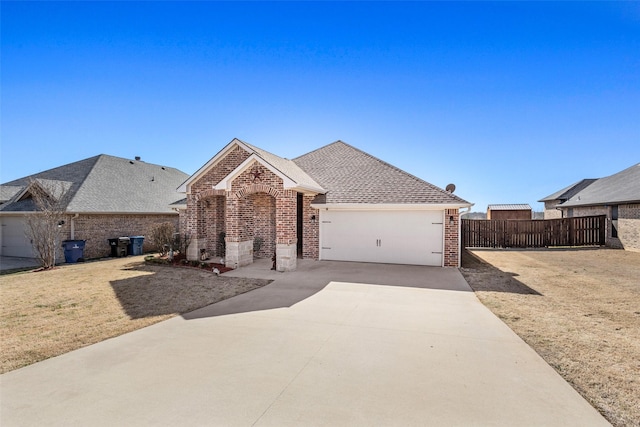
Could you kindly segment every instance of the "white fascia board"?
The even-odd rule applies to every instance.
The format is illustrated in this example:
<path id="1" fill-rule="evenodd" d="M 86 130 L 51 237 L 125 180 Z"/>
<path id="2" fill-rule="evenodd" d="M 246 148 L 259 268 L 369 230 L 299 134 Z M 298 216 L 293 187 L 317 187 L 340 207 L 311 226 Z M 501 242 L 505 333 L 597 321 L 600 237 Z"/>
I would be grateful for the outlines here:
<path id="1" fill-rule="evenodd" d="M 318 194 L 323 194 L 327 192 L 323 188 L 310 186 L 302 185 L 299 184 L 295 187 L 290 189 L 296 191 L 300 193 L 317 195 Z"/>
<path id="2" fill-rule="evenodd" d="M 222 149 L 212 158 L 204 165 L 200 168 L 190 177 L 182 184 L 177 188 L 177 193 L 190 193 L 190 184 L 198 179 L 211 168 L 215 166 L 220 160 L 224 158 L 231 149 L 236 145 L 248 152 L 253 153 L 243 142 L 235 138 Z"/>
<path id="3" fill-rule="evenodd" d="M 324 210 L 359 210 L 368 211 L 391 210 L 405 210 L 409 211 L 422 210 L 438 210 L 462 208 L 471 206 L 471 204 L 368 204 L 364 203 L 352 204 L 313 204 L 312 202 L 311 207 L 315 209 Z"/>
<path id="4" fill-rule="evenodd" d="M 294 188 L 298 185 L 276 168 L 254 153 L 253 153 L 235 169 L 224 178 L 216 185 L 212 188 L 219 190 L 231 191 L 231 184 L 234 179 L 249 168 L 251 164 L 255 161 L 259 163 L 283 180 L 283 185 L 284 189 L 289 189 Z"/>

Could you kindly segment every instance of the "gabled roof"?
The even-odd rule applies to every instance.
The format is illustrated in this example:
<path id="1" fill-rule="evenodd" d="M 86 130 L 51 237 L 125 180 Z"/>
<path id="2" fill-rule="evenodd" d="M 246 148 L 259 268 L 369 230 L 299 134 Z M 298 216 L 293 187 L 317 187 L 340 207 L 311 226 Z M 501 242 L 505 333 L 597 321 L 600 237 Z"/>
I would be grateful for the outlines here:
<path id="1" fill-rule="evenodd" d="M 221 150 L 202 167 L 178 187 L 177 192 L 186 193 L 189 189 L 190 184 L 196 181 L 225 157 L 230 150 L 237 146 L 249 153 L 253 158 L 261 163 L 285 180 L 285 188 L 290 189 L 294 189 L 302 191 L 310 191 L 316 193 L 321 193 L 325 191 L 319 184 L 296 164 L 291 160 L 280 157 L 235 138 Z"/>
<path id="2" fill-rule="evenodd" d="M 609 205 L 628 203 L 640 203 L 640 162 L 622 171 L 607 177 L 601 178 L 592 183 L 582 190 L 573 195 L 569 200 L 558 206 L 563 207 Z"/>
<path id="3" fill-rule="evenodd" d="M 28 187 L 31 182 L 35 182 L 55 193 L 63 192 L 68 200 L 66 211 L 71 213 L 169 213 L 174 212 L 169 205 L 182 198 L 174 190 L 188 175 L 173 168 L 111 156 L 103 154 L 42 172 L 3 184 L 0 188 L 3 194 L 14 192 L 11 198 L 0 206 L 1 212 L 30 211 L 35 209 L 33 202 L 28 196 Z"/>
<path id="4" fill-rule="evenodd" d="M 488 204 L 488 209 L 493 211 L 500 210 L 530 210 L 532 209 L 530 205 L 528 204 L 490 204 L 489 206 Z"/>
<path id="5" fill-rule="evenodd" d="M 327 190 L 325 194 L 316 198 L 314 204 L 441 204 L 461 207 L 472 206 L 469 202 L 443 189 L 422 180 L 373 156 L 340 141 L 336 142 L 294 159 L 296 164 Z"/>
<path id="6" fill-rule="evenodd" d="M 558 200 L 563 202 L 569 199 L 590 185 L 597 180 L 595 179 L 583 179 L 544 198 L 539 200 L 539 202 L 542 202 Z"/>

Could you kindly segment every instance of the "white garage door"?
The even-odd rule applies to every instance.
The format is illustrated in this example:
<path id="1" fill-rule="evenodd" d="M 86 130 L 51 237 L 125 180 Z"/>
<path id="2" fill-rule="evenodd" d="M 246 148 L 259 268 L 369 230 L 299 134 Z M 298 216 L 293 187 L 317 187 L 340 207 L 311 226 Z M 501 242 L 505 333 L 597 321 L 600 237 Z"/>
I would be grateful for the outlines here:
<path id="1" fill-rule="evenodd" d="M 356 261 L 365 262 L 421 265 L 442 266 L 443 248 L 443 211 L 330 211 L 320 211 L 320 243 L 321 249 L 320 258 L 324 260 Z"/>
<path id="2" fill-rule="evenodd" d="M 9 256 L 33 258 L 35 256 L 33 250 L 30 240 L 26 237 L 25 230 L 26 225 L 23 217 L 14 217 L 0 216 L 1 234 L 1 250 L 0 254 L 4 256 Z"/>

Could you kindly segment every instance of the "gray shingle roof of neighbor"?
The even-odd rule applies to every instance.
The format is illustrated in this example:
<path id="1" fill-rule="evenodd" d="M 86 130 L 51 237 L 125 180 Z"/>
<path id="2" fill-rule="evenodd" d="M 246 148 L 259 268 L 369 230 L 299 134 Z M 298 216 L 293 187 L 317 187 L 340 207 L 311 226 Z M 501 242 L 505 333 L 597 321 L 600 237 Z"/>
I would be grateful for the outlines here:
<path id="1" fill-rule="evenodd" d="M 584 189 L 597 180 L 595 179 L 583 179 L 548 196 L 544 198 L 539 200 L 539 202 L 542 202 L 558 200 L 565 201 L 569 199 Z"/>
<path id="2" fill-rule="evenodd" d="M 174 168 L 116 157 L 103 154 L 45 171 L 3 184 L 0 188 L 20 187 L 20 191 L 14 194 L 13 199 L 0 206 L 0 211 L 22 211 L 33 210 L 33 203 L 29 200 L 15 200 L 16 196 L 26 188 L 31 180 L 49 183 L 53 182 L 66 183 L 68 196 L 69 201 L 66 207 L 67 212 L 84 213 L 174 213 L 170 205 L 183 197 L 175 191 L 176 187 L 189 176 Z"/>
<path id="3" fill-rule="evenodd" d="M 564 207 L 583 206 L 606 205 L 629 203 L 640 203 L 640 162 L 624 170 L 610 176 L 598 179 L 585 188 L 581 191 L 575 194 L 567 201 L 559 206 Z"/>
<path id="4" fill-rule="evenodd" d="M 0 203 L 3 203 L 9 201 L 21 191 L 23 190 L 23 186 L 0 186 Z"/>
<path id="5" fill-rule="evenodd" d="M 416 177 L 371 155 L 340 141 L 335 142 L 292 160 L 328 192 L 317 197 L 314 203 L 339 204 L 448 204 L 460 206 L 471 206 L 469 202 L 445 190 Z"/>
<path id="6" fill-rule="evenodd" d="M 493 210 L 530 210 L 532 209 L 530 205 L 528 204 L 490 204 L 489 206 L 488 204 L 488 209 Z"/>

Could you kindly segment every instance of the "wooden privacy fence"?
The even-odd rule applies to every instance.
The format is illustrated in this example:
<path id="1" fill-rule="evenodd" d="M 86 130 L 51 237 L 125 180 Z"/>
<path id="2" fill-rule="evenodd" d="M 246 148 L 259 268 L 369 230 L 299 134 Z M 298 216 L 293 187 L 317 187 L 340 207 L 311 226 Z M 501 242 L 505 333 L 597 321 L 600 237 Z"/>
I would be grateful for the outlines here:
<path id="1" fill-rule="evenodd" d="M 463 219 L 461 224 L 462 228 L 462 238 L 464 247 L 481 247 L 502 248 L 513 247 L 524 248 L 558 246 L 592 246 L 605 244 L 606 215 L 597 216 L 577 217 L 546 220 L 473 220 Z"/>

